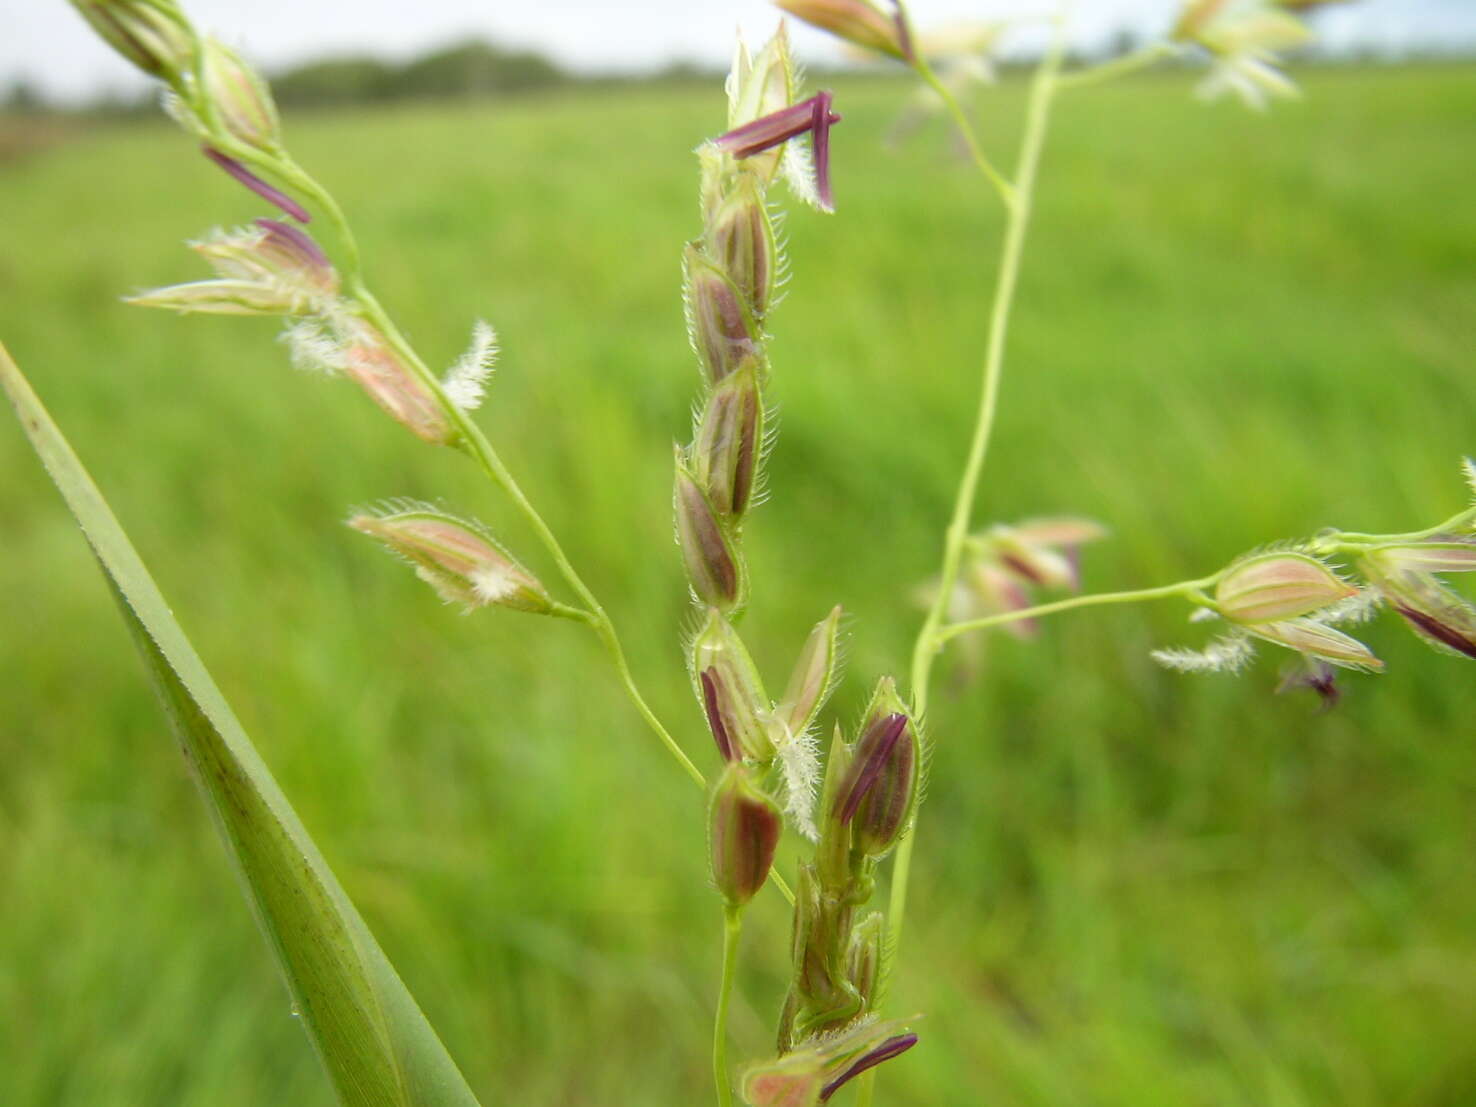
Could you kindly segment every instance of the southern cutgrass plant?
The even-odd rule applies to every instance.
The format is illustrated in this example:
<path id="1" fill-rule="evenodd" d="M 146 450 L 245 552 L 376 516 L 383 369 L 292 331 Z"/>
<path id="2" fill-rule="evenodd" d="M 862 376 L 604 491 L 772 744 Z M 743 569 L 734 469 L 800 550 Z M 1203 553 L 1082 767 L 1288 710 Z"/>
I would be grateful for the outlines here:
<path id="1" fill-rule="evenodd" d="M 1154 656 L 1170 669 L 1240 671 L 1261 643 L 1287 650 L 1282 686 L 1310 688 L 1329 707 L 1338 698 L 1337 670 L 1377 672 L 1383 665 L 1369 647 L 1341 629 L 1387 608 L 1432 647 L 1476 658 L 1476 611 L 1439 577 L 1476 568 L 1476 508 L 1401 535 L 1328 530 L 1302 540 L 1268 542 L 1203 578 L 1122 592 L 1080 594 L 1078 555 L 1107 531 L 1088 519 L 1046 517 L 976 528 L 973 509 L 997 415 L 1007 332 L 1051 110 L 1060 95 L 1191 52 L 1210 57 L 1204 94 L 1233 93 L 1255 108 L 1296 90 L 1276 67 L 1277 52 L 1306 40 L 1297 2 L 1194 0 L 1161 41 L 1098 67 L 1066 72 L 1069 10 L 1049 21 L 1050 45 L 1033 75 L 1017 161 L 1007 172 L 987 154 L 959 98 L 1007 27 L 987 26 L 939 37 L 917 32 L 902 4 L 884 8 L 854 0 L 786 0 L 779 6 L 859 47 L 913 68 L 935 108 L 951 118 L 988 195 L 1003 205 L 1006 222 L 983 368 L 979 412 L 936 576 L 920 588 L 927 613 L 915 642 L 905 693 L 884 675 L 852 727 L 824 716 L 841 664 L 842 611 L 830 606 L 793 658 L 754 660 L 739 633 L 739 618 L 764 595 L 743 560 L 742 527 L 764 495 L 764 456 L 774 443 L 768 335 L 785 269 L 772 185 L 782 175 L 802 201 L 833 211 L 828 149 L 839 116 L 827 92 L 804 96 L 783 30 L 752 54 L 740 46 L 729 81 L 729 115 L 698 150 L 700 228 L 682 254 L 689 331 L 701 382 L 690 443 L 675 450 L 674 526 L 694 605 L 684 651 L 694 697 L 693 723 L 704 718 L 712 746 L 688 752 L 642 698 L 614 624 L 473 418 L 497 353 L 492 328 L 476 324 L 467 353 L 442 375 L 431 372 L 369 289 L 345 213 L 287 151 L 268 88 L 241 57 L 197 32 L 171 0 L 76 0 L 76 6 L 116 49 L 167 85 L 168 109 L 218 167 L 279 211 L 242 228 L 211 233 L 193 244 L 216 278 L 139 294 L 133 302 L 188 312 L 281 316 L 294 363 L 348 377 L 418 439 L 464 453 L 527 520 L 554 575 L 542 579 L 476 521 L 433 502 L 392 500 L 352 514 L 349 523 L 405 560 L 448 603 L 563 618 L 587 626 L 601 641 L 635 709 L 686 774 L 707 791 L 712 881 L 721 900 L 722 972 L 714 1019 L 713 1064 L 718 1102 L 731 1103 L 735 1085 L 754 1107 L 823 1103 L 854 1078 L 869 1103 L 877 1066 L 915 1046 L 919 1015 L 887 1010 L 886 993 L 904 922 L 913 836 L 932 750 L 928 694 L 936 661 L 947 644 L 976 645 L 976 632 L 998 627 L 1028 637 L 1048 615 L 1088 606 L 1174 599 L 1214 628 L 1207 643 L 1165 645 Z M 97 553 L 281 965 L 295 1004 L 341 1099 L 350 1103 L 471 1103 L 474 1097 L 261 763 L 107 507 L 14 365 L 0 355 L 0 374 L 28 432 Z M 767 883 L 793 906 L 790 986 L 776 1010 L 776 1047 L 769 1056 L 730 1066 L 726 1025 L 744 912 Z M 773 864 L 786 829 L 813 845 L 790 884 Z M 873 906 L 879 874 L 891 860 L 887 910 Z M 789 671 L 781 696 L 769 696 L 761 673 Z M 329 226 L 323 241 L 308 234 L 315 216 Z"/>

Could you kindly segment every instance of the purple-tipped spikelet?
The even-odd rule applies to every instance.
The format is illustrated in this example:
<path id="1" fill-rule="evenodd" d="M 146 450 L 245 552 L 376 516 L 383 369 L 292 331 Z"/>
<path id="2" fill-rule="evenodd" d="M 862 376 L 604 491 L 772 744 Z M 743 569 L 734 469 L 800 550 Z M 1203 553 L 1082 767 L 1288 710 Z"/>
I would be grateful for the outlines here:
<path id="1" fill-rule="evenodd" d="M 349 520 L 350 526 L 381 541 L 392 551 L 414 566 L 418 574 L 447 602 L 460 604 L 469 609 L 496 606 L 537 614 L 549 613 L 553 605 L 541 582 L 509 556 L 484 529 L 477 525 L 433 508 L 416 506 L 379 514 L 358 514 Z"/>
<path id="2" fill-rule="evenodd" d="M 863 722 L 861 734 L 854 747 L 849 768 L 837 787 L 832 816 L 850 827 L 852 847 L 873 858 L 882 857 L 897 843 L 911 818 L 918 794 L 921 768 L 921 747 L 917 732 L 890 678 L 885 678 L 879 683 Z"/>
<path id="3" fill-rule="evenodd" d="M 741 294 L 753 319 L 761 322 L 772 301 L 778 252 L 772 223 L 757 178 L 745 174 L 709 221 L 708 238 L 708 254 Z"/>
<path id="4" fill-rule="evenodd" d="M 685 258 L 685 293 L 692 343 L 712 383 L 716 384 L 739 367 L 744 361 L 761 355 L 759 329 L 748 309 L 743 294 L 725 272 L 695 248 L 689 246 Z"/>
<path id="5" fill-rule="evenodd" d="M 707 717 L 720 753 L 727 760 L 745 759 L 766 766 L 775 754 L 765 722 L 771 707 L 757 669 L 740 637 L 718 609 L 709 607 L 704 623 L 693 638 L 690 649 L 690 664 L 697 697 Z"/>
<path id="6" fill-rule="evenodd" d="M 742 606 L 745 593 L 745 570 L 735 543 L 701 486 L 697 482 L 677 449 L 674 503 L 677 535 L 689 581 L 698 601 L 729 613 Z"/>
<path id="7" fill-rule="evenodd" d="M 147 74 L 175 83 L 192 65 L 195 38 L 187 21 L 174 0 L 71 0 L 72 5 L 104 40 L 117 52 Z"/>
<path id="8" fill-rule="evenodd" d="M 776 804 L 758 788 L 749 769 L 737 762 L 728 764 L 715 786 L 709 810 L 710 853 L 713 878 L 719 892 L 730 907 L 740 907 L 749 902 L 767 880 L 782 829 L 782 817 Z"/>
<path id="9" fill-rule="evenodd" d="M 765 413 L 760 387 L 760 362 L 750 356 L 714 387 L 699 421 L 692 451 L 692 474 L 697 483 L 704 489 L 713 508 L 721 515 L 735 522 L 743 517 L 752 500 L 763 444 Z"/>
<path id="10" fill-rule="evenodd" d="M 869 721 L 857 743 L 850 771 L 839 791 L 833 814 L 841 823 L 851 823 L 874 786 L 879 782 L 892 761 L 896 750 L 907 728 L 907 718 L 904 714 L 893 713 L 880 716 Z"/>
<path id="11" fill-rule="evenodd" d="M 1393 544 L 1376 548 L 1361 559 L 1360 566 L 1381 595 L 1423 641 L 1445 652 L 1476 659 L 1476 607 L 1441 583 L 1436 573 L 1476 571 L 1476 539 L 1450 534 L 1419 543 Z"/>

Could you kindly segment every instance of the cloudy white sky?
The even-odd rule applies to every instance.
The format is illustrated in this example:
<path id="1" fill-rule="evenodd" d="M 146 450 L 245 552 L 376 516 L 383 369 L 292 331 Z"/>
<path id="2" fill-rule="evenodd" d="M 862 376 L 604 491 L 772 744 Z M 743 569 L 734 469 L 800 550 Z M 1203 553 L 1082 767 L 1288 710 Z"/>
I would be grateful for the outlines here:
<path id="1" fill-rule="evenodd" d="M 761 32 L 776 20 L 767 0 L 186 0 L 185 5 L 200 24 L 270 68 L 325 54 L 367 52 L 399 59 L 472 33 L 500 43 L 538 48 L 571 68 L 586 70 L 640 70 L 678 59 L 718 63 L 726 58 L 735 25 Z M 136 75 L 95 40 L 65 0 L 0 0 L 0 88 L 21 78 L 53 95 L 75 99 L 110 90 L 131 90 L 143 87 Z M 1326 10 L 1319 17 L 1323 40 L 1342 44 L 1364 40 L 1392 48 L 1431 43 L 1476 47 L 1476 0 L 1362 0 Z M 1166 25 L 1180 0 L 1077 0 L 1082 33 L 1095 37 L 1125 25 L 1144 31 Z M 912 0 L 918 24 L 993 17 L 1047 6 L 1040 0 Z M 816 60 L 836 57 L 832 46 L 816 33 L 796 35 L 803 54 Z"/>

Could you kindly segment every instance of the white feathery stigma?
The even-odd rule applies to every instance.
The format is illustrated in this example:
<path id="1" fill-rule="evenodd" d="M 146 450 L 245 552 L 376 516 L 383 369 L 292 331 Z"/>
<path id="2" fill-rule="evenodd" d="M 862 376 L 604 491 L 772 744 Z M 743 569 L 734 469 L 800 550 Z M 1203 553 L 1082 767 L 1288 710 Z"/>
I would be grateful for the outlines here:
<path id="1" fill-rule="evenodd" d="M 348 360 L 344 342 L 325 321 L 319 318 L 310 318 L 291 325 L 279 337 L 287 346 L 293 367 L 300 370 L 333 374 L 343 371 Z"/>
<path id="2" fill-rule="evenodd" d="M 1215 638 L 1203 650 L 1197 651 L 1177 647 L 1155 650 L 1149 655 L 1161 665 L 1176 671 L 1188 673 L 1217 672 L 1239 672 L 1254 655 L 1254 647 L 1246 637 L 1238 635 Z"/>
<path id="3" fill-rule="evenodd" d="M 479 320 L 473 328 L 471 343 L 466 352 L 451 366 L 441 385 L 448 399 L 458 410 L 469 412 L 479 407 L 485 397 L 485 384 L 493 370 L 499 351 L 495 330 L 486 322 Z"/>
<path id="4" fill-rule="evenodd" d="M 1374 616 L 1382 600 L 1380 592 L 1375 587 L 1364 587 L 1355 594 L 1315 613 L 1312 617 L 1314 621 L 1328 625 L 1355 624 L 1366 622 Z"/>
<path id="5" fill-rule="evenodd" d="M 783 779 L 783 804 L 785 812 L 800 832 L 812 842 L 819 841 L 819 832 L 814 821 L 815 796 L 820 777 L 820 763 L 817 739 L 808 732 L 796 735 L 778 715 L 768 715 L 765 721 L 779 760 Z"/>
<path id="6" fill-rule="evenodd" d="M 516 592 L 521 583 L 510 566 L 506 564 L 493 562 L 474 569 L 469 575 L 474 595 L 482 603 L 490 605 L 505 599 Z"/>

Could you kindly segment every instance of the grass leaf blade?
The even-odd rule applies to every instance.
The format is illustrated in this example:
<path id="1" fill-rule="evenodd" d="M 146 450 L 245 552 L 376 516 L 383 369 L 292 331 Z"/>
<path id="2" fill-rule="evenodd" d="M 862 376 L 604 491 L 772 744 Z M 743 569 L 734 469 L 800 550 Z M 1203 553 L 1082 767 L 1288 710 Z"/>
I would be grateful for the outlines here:
<path id="1" fill-rule="evenodd" d="M 0 344 L 0 379 L 34 448 L 81 527 L 106 576 L 215 821 L 242 878 L 253 909 L 284 974 L 296 1008 L 342 1102 L 356 1106 L 473 1107 L 477 1103 L 465 1080 L 348 898 L 209 675 L 111 509 L 5 349 Z"/>

